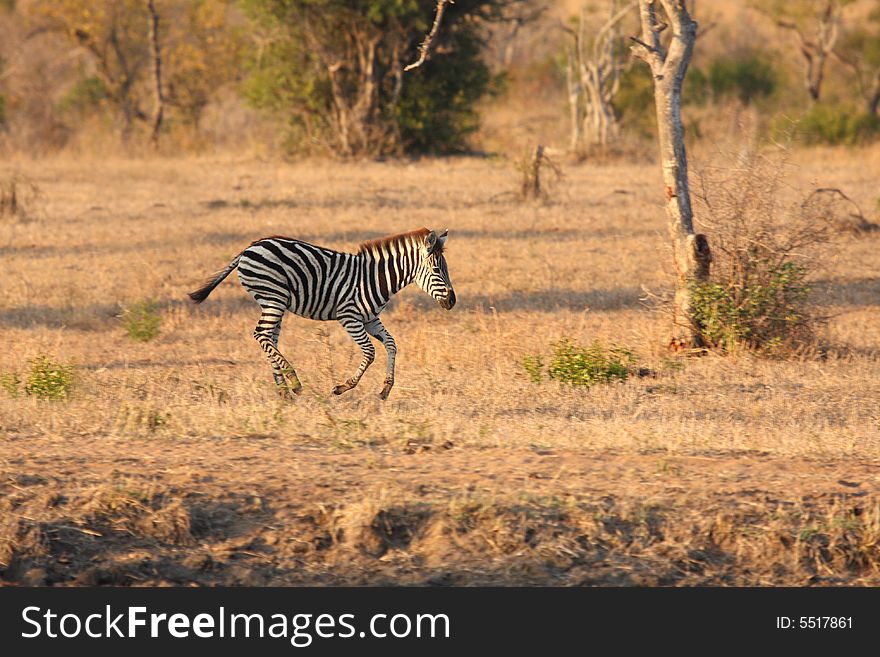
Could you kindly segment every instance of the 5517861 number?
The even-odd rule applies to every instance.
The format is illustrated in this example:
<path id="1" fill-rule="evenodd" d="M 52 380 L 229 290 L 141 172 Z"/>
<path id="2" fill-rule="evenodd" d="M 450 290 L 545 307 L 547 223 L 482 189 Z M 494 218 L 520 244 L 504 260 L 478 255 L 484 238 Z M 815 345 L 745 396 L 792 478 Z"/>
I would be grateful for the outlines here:
<path id="1" fill-rule="evenodd" d="M 820 616 L 802 616 L 798 617 L 778 616 L 776 625 L 778 629 L 852 629 L 852 617 Z"/>

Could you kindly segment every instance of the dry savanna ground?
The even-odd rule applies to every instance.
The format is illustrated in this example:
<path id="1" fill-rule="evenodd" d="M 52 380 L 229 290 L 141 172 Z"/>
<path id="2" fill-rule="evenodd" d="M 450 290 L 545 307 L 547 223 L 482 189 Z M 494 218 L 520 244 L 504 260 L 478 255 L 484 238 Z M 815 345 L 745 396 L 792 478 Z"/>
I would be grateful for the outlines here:
<path id="1" fill-rule="evenodd" d="M 23 585 L 130 584 L 547 584 L 551 585 L 880 584 L 880 281 L 880 235 L 843 236 L 816 267 L 816 301 L 830 318 L 822 339 L 833 348 L 816 357 L 778 361 L 739 356 L 674 357 L 663 349 L 668 319 L 644 306 L 643 297 L 670 289 L 670 264 L 657 165 L 629 163 L 568 165 L 545 202 L 515 200 L 516 175 L 509 161 L 476 158 L 410 163 L 284 163 L 230 159 L 7 162 L 0 173 L 34 183 L 38 192 L 22 215 L 0 217 L 0 375 L 26 380 L 30 361 L 40 354 L 75 365 L 75 385 L 66 401 L 40 400 L 10 383 L 0 397 L 0 582 Z M 447 260 L 460 303 L 447 313 L 416 289 L 407 289 L 382 317 L 399 344 L 397 384 L 387 402 L 377 399 L 384 374 L 383 351 L 356 390 L 336 398 L 329 391 L 355 370 L 361 354 L 339 325 L 287 317 L 280 342 L 306 386 L 294 403 L 276 397 L 269 367 L 251 335 L 259 310 L 232 276 L 199 308 L 184 296 L 255 238 L 278 233 L 349 251 L 365 239 L 424 226 L 450 229 Z M 560 338 L 627 345 L 648 375 L 585 390 L 551 381 L 533 383 L 520 364 L 526 354 L 548 354 Z M 816 185 L 842 188 L 876 218 L 880 151 L 804 151 L 795 155 L 787 194 Z M 159 337 L 140 343 L 127 336 L 121 315 L 138 300 L 155 298 L 162 321 Z"/>

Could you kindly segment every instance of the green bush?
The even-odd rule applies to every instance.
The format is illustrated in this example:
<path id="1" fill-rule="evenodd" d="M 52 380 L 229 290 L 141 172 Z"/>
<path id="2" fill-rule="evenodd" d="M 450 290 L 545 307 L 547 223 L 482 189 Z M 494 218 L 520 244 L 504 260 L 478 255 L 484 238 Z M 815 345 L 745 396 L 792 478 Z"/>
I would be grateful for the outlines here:
<path id="1" fill-rule="evenodd" d="M 158 306 L 155 300 L 140 300 L 127 309 L 123 315 L 123 323 L 128 336 L 135 341 L 146 342 L 151 340 L 159 335 L 162 320 L 158 310 Z"/>
<path id="2" fill-rule="evenodd" d="M 67 114 L 83 115 L 94 110 L 104 99 L 108 98 L 108 93 L 105 83 L 99 78 L 93 76 L 77 80 L 68 92 L 58 101 L 57 108 L 60 113 Z"/>
<path id="3" fill-rule="evenodd" d="M 656 112 L 654 102 L 654 92 L 653 81 L 650 71 L 646 65 L 636 65 L 624 71 L 621 76 L 618 91 L 612 102 L 613 108 L 620 121 L 622 130 L 634 132 L 643 137 L 653 137 L 656 124 Z"/>
<path id="4" fill-rule="evenodd" d="M 797 128 L 797 132 L 806 144 L 853 145 L 862 145 L 877 140 L 880 136 L 880 117 L 862 113 L 846 108 L 835 108 L 825 105 L 815 105 L 802 118 Z"/>
<path id="5" fill-rule="evenodd" d="M 62 364 L 54 362 L 48 356 L 40 354 L 30 362 L 30 370 L 24 388 L 27 394 L 41 399 L 54 400 L 62 400 L 68 397 L 74 384 L 75 366 L 71 364 Z"/>
<path id="6" fill-rule="evenodd" d="M 709 86 L 714 98 L 735 97 L 745 104 L 749 104 L 760 98 L 771 96 L 775 91 L 779 82 L 779 77 L 774 69 L 770 60 L 763 55 L 753 54 L 743 57 L 727 57 L 717 59 L 710 64 L 707 77 Z"/>
<path id="7" fill-rule="evenodd" d="M 489 89 L 490 83 L 489 69 L 480 60 L 481 45 L 475 35 L 466 33 L 458 36 L 456 47 L 458 56 L 433 59 L 427 62 L 414 72 L 408 81 L 397 105 L 393 107 L 393 118 L 400 132 L 400 145 L 406 153 L 444 153 L 463 152 L 467 150 L 467 137 L 479 128 L 479 118 L 474 106 Z"/>
<path id="8" fill-rule="evenodd" d="M 781 145 L 775 153 L 756 145 L 732 153 L 719 153 L 728 163 L 722 166 L 694 167 L 695 188 L 702 191 L 695 195 L 695 213 L 708 229 L 708 239 L 712 247 L 712 263 L 709 280 L 691 282 L 692 317 L 707 347 L 729 352 L 739 348 L 749 349 L 760 355 L 779 357 L 801 354 L 816 345 L 815 334 L 821 320 L 811 306 L 809 282 L 817 264 L 824 261 L 829 242 L 836 233 L 824 198 L 812 192 L 799 201 L 782 201 L 787 184 L 789 150 Z"/>
<path id="9" fill-rule="evenodd" d="M 806 304 L 810 290 L 806 267 L 792 262 L 756 257 L 747 262 L 749 272 L 742 281 L 735 279 L 692 283 L 694 317 L 708 346 L 730 352 L 740 345 L 765 354 L 773 354 L 790 345 L 808 332 L 811 319 Z"/>
<path id="10" fill-rule="evenodd" d="M 549 378 L 572 385 L 589 387 L 597 384 L 626 380 L 632 372 L 634 357 L 631 351 L 618 345 L 607 349 L 603 347 L 599 341 L 594 341 L 589 347 L 582 347 L 572 343 L 569 339 L 564 338 L 553 345 L 554 349 L 547 371 Z M 529 355 L 522 360 L 522 366 L 529 374 L 532 381 L 538 383 L 543 379 L 544 360 L 539 356 Z"/>

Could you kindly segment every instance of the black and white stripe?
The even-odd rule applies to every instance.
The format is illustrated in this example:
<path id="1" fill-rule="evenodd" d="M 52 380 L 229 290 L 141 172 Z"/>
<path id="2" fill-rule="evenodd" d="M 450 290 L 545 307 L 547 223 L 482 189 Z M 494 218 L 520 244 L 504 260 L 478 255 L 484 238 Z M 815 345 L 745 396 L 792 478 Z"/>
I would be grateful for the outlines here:
<path id="1" fill-rule="evenodd" d="M 298 393 L 303 389 L 294 368 L 278 349 L 278 339 L 284 314 L 288 311 L 315 320 L 338 320 L 363 351 L 363 358 L 355 375 L 333 389 L 335 395 L 355 387 L 376 356 L 370 335 L 385 345 L 388 356 L 388 367 L 381 398 L 386 399 L 394 383 L 394 370 L 397 348 L 394 339 L 377 317 L 395 294 L 413 281 L 448 310 L 457 302 L 444 255 L 447 230 L 439 236 L 424 228 L 362 244 L 356 254 L 335 251 L 286 237 L 270 237 L 254 242 L 201 288 L 188 296 L 199 304 L 237 267 L 240 282 L 262 307 L 262 314 L 254 332 L 255 337 L 271 363 L 275 380 L 285 395 L 290 391 Z"/>

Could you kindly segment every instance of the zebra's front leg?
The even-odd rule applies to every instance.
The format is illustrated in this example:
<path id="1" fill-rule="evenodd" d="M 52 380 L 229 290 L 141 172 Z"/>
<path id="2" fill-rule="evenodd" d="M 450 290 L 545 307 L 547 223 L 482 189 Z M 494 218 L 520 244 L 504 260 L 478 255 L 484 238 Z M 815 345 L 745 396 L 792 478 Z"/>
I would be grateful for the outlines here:
<path id="1" fill-rule="evenodd" d="M 345 329 L 356 343 L 361 347 L 363 353 L 363 357 L 358 369 L 354 375 L 343 383 L 335 386 L 332 392 L 337 396 L 355 387 L 359 382 L 365 371 L 375 359 L 375 349 L 368 335 L 363 322 L 355 319 L 343 319 L 339 321 Z"/>
<path id="2" fill-rule="evenodd" d="M 284 308 L 264 307 L 261 317 L 254 331 L 254 337 L 267 356 L 273 371 L 273 377 L 278 388 L 279 394 L 286 399 L 292 399 L 291 392 L 299 395 L 303 387 L 293 367 L 277 348 L 282 319 L 285 312 Z"/>
<path id="3" fill-rule="evenodd" d="M 382 342 L 387 352 L 387 370 L 383 388 L 379 396 L 383 401 L 387 398 L 394 384 L 395 361 L 397 352 L 396 344 L 393 338 L 377 317 L 370 322 L 365 327 L 368 333 Z"/>

